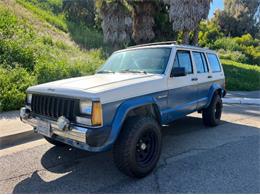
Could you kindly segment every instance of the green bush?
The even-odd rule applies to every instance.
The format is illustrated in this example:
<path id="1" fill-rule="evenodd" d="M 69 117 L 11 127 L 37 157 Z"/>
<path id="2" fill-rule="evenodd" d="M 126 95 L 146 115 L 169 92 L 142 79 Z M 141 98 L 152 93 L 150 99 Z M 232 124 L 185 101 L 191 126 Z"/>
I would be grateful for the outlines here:
<path id="1" fill-rule="evenodd" d="M 16 17 L 7 10 L 2 7 L 0 7 L 0 16 L 1 14 L 0 21 L 0 34 L 1 38 L 8 38 L 12 37 L 17 30 L 16 25 L 17 25 L 17 21 Z"/>
<path id="2" fill-rule="evenodd" d="M 36 82 L 34 76 L 30 75 L 25 69 L 21 68 L 9 69 L 11 70 L 0 68 L 0 112 L 3 111 L 12 110 L 16 109 L 20 107 L 24 104 L 25 96 L 25 91 L 28 87 L 33 85 Z"/>
<path id="3" fill-rule="evenodd" d="M 13 68 L 19 65 L 20 66 L 29 70 L 33 70 L 36 60 L 34 55 L 34 51 L 29 47 L 25 47 L 18 42 L 13 40 L 0 40 L 0 54 L 1 52 L 0 59 L 0 64 L 2 64 L 2 67 L 11 67 Z"/>
<path id="4" fill-rule="evenodd" d="M 91 74 L 95 72 L 96 68 L 103 63 L 101 50 L 95 50 L 83 51 L 73 44 L 69 45 L 61 40 L 56 40 L 51 36 L 39 34 L 35 31 L 34 26 L 29 25 L 25 20 L 19 18 L 11 11 L 0 4 L 0 37 L 1 35 L 0 44 L 0 111 L 3 111 L 17 109 L 24 103 L 25 91 L 27 87 L 36 84 L 72 77 Z M 89 30 L 89 38 L 93 39 L 93 36 L 100 36 L 98 35 L 92 35 Z M 32 3 L 37 0 L 30 0 Z M 60 33 L 58 29 L 56 33 Z"/>
<path id="5" fill-rule="evenodd" d="M 254 39 L 243 41 L 244 37 L 242 36 L 243 37 L 239 37 L 231 38 L 227 37 L 216 40 L 212 46 L 211 44 L 211 48 L 214 49 L 218 49 L 216 50 L 222 49 L 231 53 L 238 52 L 241 54 L 242 54 L 246 57 L 244 58 L 240 58 L 243 60 L 237 62 L 242 62 L 250 64 L 255 64 L 260 65 L 260 47 L 256 45 L 259 44 L 259 40 L 255 39 Z M 256 46 L 256 47 L 254 46 L 255 44 Z M 231 58 L 230 58 L 230 59 L 234 60 Z"/>
<path id="6" fill-rule="evenodd" d="M 210 47 L 214 46 L 214 42 L 218 39 L 222 38 L 224 36 L 222 32 L 221 34 L 220 27 L 215 24 L 212 22 L 206 22 L 204 21 L 200 23 L 199 41 L 199 45 L 203 47 Z"/>
<path id="7" fill-rule="evenodd" d="M 245 63 L 248 61 L 248 57 L 247 59 L 246 55 L 239 51 L 233 51 L 221 49 L 219 50 L 218 51 L 219 57 L 222 59 L 232 60 L 233 61 Z"/>
<path id="8" fill-rule="evenodd" d="M 217 39 L 214 43 L 213 49 L 223 49 L 233 51 L 242 51 L 242 49 L 240 45 L 234 40 L 236 39 L 226 37 L 225 38 Z"/>

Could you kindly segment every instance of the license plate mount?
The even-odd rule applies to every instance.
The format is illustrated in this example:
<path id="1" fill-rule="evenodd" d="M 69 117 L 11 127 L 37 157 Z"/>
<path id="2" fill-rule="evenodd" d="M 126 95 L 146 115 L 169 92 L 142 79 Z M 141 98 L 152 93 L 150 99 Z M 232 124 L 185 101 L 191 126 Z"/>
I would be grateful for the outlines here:
<path id="1" fill-rule="evenodd" d="M 50 123 L 45 121 L 39 120 L 38 119 L 37 128 L 37 132 L 41 134 L 42 135 L 49 137 L 51 137 L 51 127 Z"/>

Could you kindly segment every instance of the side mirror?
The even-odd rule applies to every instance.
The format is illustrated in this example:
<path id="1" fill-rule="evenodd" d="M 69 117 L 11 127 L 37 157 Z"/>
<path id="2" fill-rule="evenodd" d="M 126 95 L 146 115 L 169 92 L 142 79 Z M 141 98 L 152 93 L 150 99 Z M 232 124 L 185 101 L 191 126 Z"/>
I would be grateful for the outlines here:
<path id="1" fill-rule="evenodd" d="M 177 77 L 186 76 L 187 75 L 186 71 L 184 67 L 175 67 L 177 68 L 173 68 L 171 72 L 171 75 L 169 76 L 173 77 Z"/>

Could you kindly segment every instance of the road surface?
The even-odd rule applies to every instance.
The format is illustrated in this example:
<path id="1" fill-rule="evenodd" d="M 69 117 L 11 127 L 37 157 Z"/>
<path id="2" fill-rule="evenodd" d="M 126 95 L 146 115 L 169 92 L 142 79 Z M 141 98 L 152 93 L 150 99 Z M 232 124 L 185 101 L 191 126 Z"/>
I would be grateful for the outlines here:
<path id="1" fill-rule="evenodd" d="M 205 128 L 202 123 L 200 114 L 193 114 L 183 119 L 177 121 L 162 130 L 163 134 L 163 146 L 161 158 L 155 171 L 148 176 L 142 179 L 132 179 L 120 173 L 114 165 L 111 152 L 99 153 L 91 153 L 68 147 L 62 148 L 55 147 L 49 144 L 43 139 L 0 150 L 0 193 L 260 193 L 260 114 L 259 107 L 246 105 L 225 105 L 221 125 L 213 128 Z"/>

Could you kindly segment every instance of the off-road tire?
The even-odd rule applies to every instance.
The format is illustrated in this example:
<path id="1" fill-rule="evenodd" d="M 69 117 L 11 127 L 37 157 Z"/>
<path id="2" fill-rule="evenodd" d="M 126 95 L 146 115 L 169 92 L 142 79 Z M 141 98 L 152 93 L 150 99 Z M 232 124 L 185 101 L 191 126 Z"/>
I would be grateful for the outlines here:
<path id="1" fill-rule="evenodd" d="M 58 147 L 64 147 L 67 145 L 63 143 L 50 138 L 45 136 L 43 136 L 46 140 L 48 142 L 53 145 L 57 146 Z"/>
<path id="2" fill-rule="evenodd" d="M 217 94 L 215 94 L 212 99 L 210 105 L 206 108 L 202 110 L 202 116 L 204 125 L 214 127 L 212 126 L 217 126 L 220 122 L 222 111 L 222 106 L 223 108 L 221 97 Z"/>
<path id="3" fill-rule="evenodd" d="M 161 151 L 161 133 L 160 126 L 154 118 L 150 117 L 142 117 L 138 116 L 127 119 L 114 145 L 113 151 L 114 161 L 119 170 L 130 177 L 134 177 L 141 178 L 149 174 L 155 167 L 159 159 Z M 147 147 L 145 150 L 143 146 L 144 143 Z M 142 162 L 142 157 L 144 159 Z"/>

